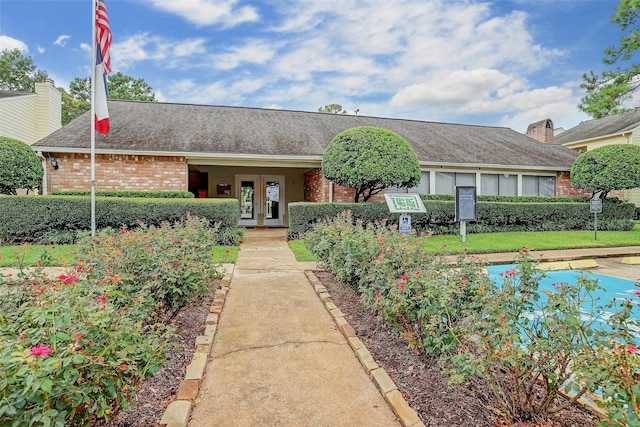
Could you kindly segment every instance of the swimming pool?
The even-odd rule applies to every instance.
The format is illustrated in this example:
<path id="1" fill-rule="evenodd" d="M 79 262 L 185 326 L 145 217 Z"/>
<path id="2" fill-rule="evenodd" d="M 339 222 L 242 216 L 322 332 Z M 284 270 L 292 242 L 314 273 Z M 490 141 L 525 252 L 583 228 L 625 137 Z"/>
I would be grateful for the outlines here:
<path id="1" fill-rule="evenodd" d="M 552 283 L 565 282 L 572 284 L 577 283 L 579 277 L 585 277 L 598 280 L 598 284 L 605 289 L 592 292 L 592 295 L 599 300 L 599 305 L 605 305 L 615 298 L 618 299 L 629 299 L 635 304 L 632 313 L 632 318 L 636 320 L 640 320 L 640 297 L 634 295 L 634 291 L 640 290 L 635 284 L 635 281 L 615 277 L 591 272 L 575 270 L 561 270 L 559 271 L 548 271 L 544 272 L 546 276 L 540 280 L 540 290 L 553 290 Z M 501 280 L 500 274 L 517 267 L 517 264 L 506 264 L 504 265 L 492 265 L 486 267 L 489 277 L 494 280 L 497 284 L 501 284 Z M 602 321 L 606 319 L 608 313 L 604 312 Z M 640 329 L 637 329 L 635 334 L 640 337 Z M 546 295 L 542 294 L 540 298 L 544 299 Z M 589 314 L 585 309 L 585 314 Z"/>

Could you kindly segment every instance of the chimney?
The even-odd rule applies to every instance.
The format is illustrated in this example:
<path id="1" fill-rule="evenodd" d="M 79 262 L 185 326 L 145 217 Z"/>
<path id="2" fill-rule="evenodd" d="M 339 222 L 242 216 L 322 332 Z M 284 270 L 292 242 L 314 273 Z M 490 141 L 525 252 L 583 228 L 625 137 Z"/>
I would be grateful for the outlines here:
<path id="1" fill-rule="evenodd" d="M 543 143 L 554 143 L 554 127 L 553 123 L 551 119 L 545 119 L 529 125 L 527 129 L 526 135 L 534 139 Z"/>

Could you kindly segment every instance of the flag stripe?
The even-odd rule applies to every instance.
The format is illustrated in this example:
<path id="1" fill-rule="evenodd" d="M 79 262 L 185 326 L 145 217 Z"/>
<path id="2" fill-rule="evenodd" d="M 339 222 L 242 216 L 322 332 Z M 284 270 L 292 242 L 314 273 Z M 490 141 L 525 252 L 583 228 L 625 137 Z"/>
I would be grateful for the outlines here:
<path id="1" fill-rule="evenodd" d="M 95 84 L 95 100 L 94 104 L 95 110 L 95 129 L 102 134 L 107 135 L 110 127 L 107 101 L 108 93 L 107 80 L 104 71 L 104 64 L 101 60 L 101 54 L 99 48 L 96 52 L 95 77 L 94 86 Z"/>
<path id="2" fill-rule="evenodd" d="M 104 74 L 111 72 L 111 66 L 109 50 L 111 45 L 112 36 L 107 15 L 105 0 L 97 0 L 96 17 L 96 39 L 97 45 L 100 51 L 104 66 Z"/>

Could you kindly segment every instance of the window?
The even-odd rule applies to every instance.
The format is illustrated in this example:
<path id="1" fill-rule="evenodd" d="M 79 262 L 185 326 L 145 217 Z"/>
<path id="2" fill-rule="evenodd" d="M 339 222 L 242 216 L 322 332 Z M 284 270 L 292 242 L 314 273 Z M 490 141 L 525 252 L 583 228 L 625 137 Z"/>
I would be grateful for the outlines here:
<path id="1" fill-rule="evenodd" d="M 517 187 L 517 175 L 509 174 L 500 174 L 499 177 L 499 195 L 514 196 L 518 196 Z"/>
<path id="2" fill-rule="evenodd" d="M 455 184 L 456 182 L 455 173 L 449 172 L 436 172 L 435 177 L 435 194 L 454 194 Z"/>
<path id="3" fill-rule="evenodd" d="M 427 172 L 421 172 L 421 180 L 418 186 L 412 187 L 407 190 L 405 188 L 391 187 L 387 188 L 384 192 L 393 193 L 403 193 L 407 192 L 410 193 L 425 194 L 429 194 L 430 186 L 430 174 L 427 170 Z"/>
<path id="4" fill-rule="evenodd" d="M 534 176 L 524 175 L 522 178 L 522 196 L 555 196 L 556 192 L 555 177 L 551 176 Z"/>
<path id="5" fill-rule="evenodd" d="M 481 174 L 481 185 L 480 194 L 485 195 L 499 195 L 499 175 L 495 174 Z"/>

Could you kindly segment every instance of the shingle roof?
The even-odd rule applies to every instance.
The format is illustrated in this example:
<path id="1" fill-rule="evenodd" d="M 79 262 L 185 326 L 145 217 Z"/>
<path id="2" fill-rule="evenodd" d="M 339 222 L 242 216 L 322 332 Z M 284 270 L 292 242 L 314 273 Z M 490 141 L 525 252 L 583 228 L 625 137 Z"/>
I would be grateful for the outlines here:
<path id="1" fill-rule="evenodd" d="M 607 116 L 600 119 L 594 119 L 583 122 L 578 125 L 559 134 L 555 138 L 555 143 L 560 144 L 587 140 L 600 137 L 617 134 L 630 131 L 640 126 L 640 110 L 634 110 L 628 112 Z"/>
<path id="2" fill-rule="evenodd" d="M 8 98 L 24 96 L 29 95 L 33 95 L 33 93 L 32 92 L 14 91 L 4 90 L 0 90 L 0 98 Z"/>
<path id="3" fill-rule="evenodd" d="M 286 156 L 321 156 L 326 146 L 336 134 L 346 129 L 358 126 L 376 126 L 392 130 L 409 141 L 421 161 L 426 162 L 543 167 L 569 170 L 577 154 L 559 145 L 541 143 L 508 128 L 440 123 L 410 120 L 269 109 L 178 104 L 150 102 L 109 100 L 111 129 L 108 136 L 96 135 L 96 152 L 120 150 L 127 153 L 146 152 L 193 154 L 230 154 Z M 34 148 L 52 152 L 55 148 L 86 150 L 90 147 L 89 112 L 34 144 Z"/>

